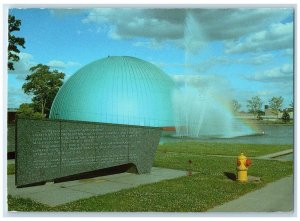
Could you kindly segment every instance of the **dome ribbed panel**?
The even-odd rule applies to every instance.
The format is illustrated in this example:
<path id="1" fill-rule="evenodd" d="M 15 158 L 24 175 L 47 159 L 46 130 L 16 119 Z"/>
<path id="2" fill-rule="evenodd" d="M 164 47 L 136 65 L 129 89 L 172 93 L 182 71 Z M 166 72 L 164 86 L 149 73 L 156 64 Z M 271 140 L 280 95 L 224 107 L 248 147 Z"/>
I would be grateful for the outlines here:
<path id="1" fill-rule="evenodd" d="M 59 91 L 53 103 L 50 113 L 50 119 L 56 119 L 75 120 L 97 122 L 157 127 L 174 125 L 171 98 L 174 87 L 174 83 L 171 78 L 158 68 L 152 64 L 136 58 L 130 57 L 114 57 L 109 57 L 90 63 L 82 68 L 69 78 Z"/>

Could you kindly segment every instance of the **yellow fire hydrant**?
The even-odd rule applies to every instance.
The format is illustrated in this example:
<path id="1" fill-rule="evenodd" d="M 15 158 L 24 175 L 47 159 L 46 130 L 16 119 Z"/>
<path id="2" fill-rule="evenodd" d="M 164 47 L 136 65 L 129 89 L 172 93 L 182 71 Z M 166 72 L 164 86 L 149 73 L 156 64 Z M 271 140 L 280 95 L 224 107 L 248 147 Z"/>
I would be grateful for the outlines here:
<path id="1" fill-rule="evenodd" d="M 251 160 L 246 157 L 242 152 L 239 157 L 238 155 L 237 162 L 237 180 L 240 182 L 247 182 L 248 180 L 247 172 L 248 168 L 251 164 Z"/>

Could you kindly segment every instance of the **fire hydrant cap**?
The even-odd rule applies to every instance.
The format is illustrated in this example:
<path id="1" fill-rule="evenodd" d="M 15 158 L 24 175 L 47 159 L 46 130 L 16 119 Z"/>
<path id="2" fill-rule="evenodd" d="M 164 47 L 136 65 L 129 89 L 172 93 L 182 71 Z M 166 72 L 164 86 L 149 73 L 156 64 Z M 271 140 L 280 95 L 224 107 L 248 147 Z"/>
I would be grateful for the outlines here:
<path id="1" fill-rule="evenodd" d="M 238 156 L 238 160 L 246 160 L 247 159 L 246 156 L 245 157 L 243 153 L 242 153 Z"/>

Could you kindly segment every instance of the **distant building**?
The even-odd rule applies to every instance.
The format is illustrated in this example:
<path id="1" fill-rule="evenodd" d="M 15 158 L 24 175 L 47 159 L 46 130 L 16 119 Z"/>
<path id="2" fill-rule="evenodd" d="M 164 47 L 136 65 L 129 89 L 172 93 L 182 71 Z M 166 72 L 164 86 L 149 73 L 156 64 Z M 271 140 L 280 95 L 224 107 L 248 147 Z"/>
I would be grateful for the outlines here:
<path id="1" fill-rule="evenodd" d="M 265 115 L 263 117 L 264 120 L 276 121 L 279 117 L 279 116 L 275 110 L 271 109 L 268 108 L 268 105 L 265 105 Z"/>
<path id="2" fill-rule="evenodd" d="M 275 121 L 282 118 L 283 112 L 284 111 L 280 111 L 278 112 L 275 110 L 267 108 L 266 110 L 265 108 L 265 116 L 263 116 L 263 119 L 266 120 Z M 290 120 L 291 119 L 295 118 L 293 117 L 294 113 L 293 108 L 288 108 L 286 109 L 290 116 Z M 267 106 L 268 108 L 268 105 L 265 105 L 265 107 Z"/>
<path id="3" fill-rule="evenodd" d="M 244 112 L 240 112 L 236 114 L 236 118 L 249 119 L 254 119 L 254 115 L 251 113 Z"/>

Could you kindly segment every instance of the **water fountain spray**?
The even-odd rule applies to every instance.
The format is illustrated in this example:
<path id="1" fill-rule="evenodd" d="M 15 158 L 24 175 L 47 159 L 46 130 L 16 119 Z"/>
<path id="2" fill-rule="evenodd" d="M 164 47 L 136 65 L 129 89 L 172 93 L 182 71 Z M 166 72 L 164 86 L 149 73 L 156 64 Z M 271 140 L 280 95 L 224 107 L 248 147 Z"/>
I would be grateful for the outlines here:
<path id="1" fill-rule="evenodd" d="M 185 72 L 178 87 L 174 92 L 173 99 L 174 116 L 176 129 L 176 136 L 183 137 L 218 137 L 222 138 L 227 137 L 231 137 L 247 135 L 255 133 L 252 129 L 243 123 L 235 117 L 231 108 L 232 95 L 229 92 L 228 82 L 220 77 L 197 75 L 189 75 L 188 71 L 192 57 L 202 44 L 201 39 L 203 36 L 201 29 L 194 17 L 192 9 L 187 9 L 184 33 L 184 40 L 185 54 L 184 58 L 185 66 Z"/>

